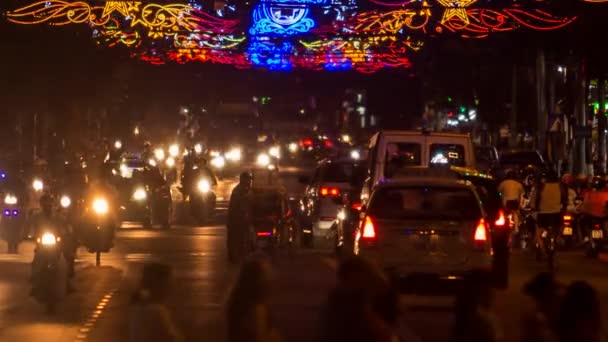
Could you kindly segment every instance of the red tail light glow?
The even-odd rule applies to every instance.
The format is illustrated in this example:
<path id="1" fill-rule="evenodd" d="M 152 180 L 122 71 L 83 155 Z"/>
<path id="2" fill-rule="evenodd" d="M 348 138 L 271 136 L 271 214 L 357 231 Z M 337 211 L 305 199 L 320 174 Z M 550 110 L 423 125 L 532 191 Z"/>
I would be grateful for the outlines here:
<path id="1" fill-rule="evenodd" d="M 477 226 L 475 231 L 474 240 L 477 242 L 483 242 L 487 241 L 487 229 L 485 220 L 482 217 L 479 222 Z"/>
<path id="2" fill-rule="evenodd" d="M 351 208 L 358 211 L 361 211 L 362 205 L 361 203 L 355 203 L 351 205 Z"/>
<path id="3" fill-rule="evenodd" d="M 302 145 L 306 147 L 309 147 L 313 145 L 313 143 L 312 139 L 307 138 L 307 139 L 302 140 Z"/>
<path id="4" fill-rule="evenodd" d="M 498 214 L 498 217 L 496 221 L 495 222 L 495 226 L 500 227 L 505 227 L 506 225 L 506 218 L 503 211 L 501 209 Z"/>
<path id="5" fill-rule="evenodd" d="M 333 143 L 329 140 L 325 140 L 324 142 L 324 146 L 328 148 L 332 148 L 333 147 Z"/>
<path id="6" fill-rule="evenodd" d="M 340 194 L 340 190 L 336 188 L 322 187 L 321 188 L 319 192 L 321 196 L 337 196 Z"/>
<path id="7" fill-rule="evenodd" d="M 362 234 L 362 238 L 367 239 L 374 239 L 376 238 L 376 234 L 375 227 L 372 220 L 369 216 L 366 216 L 363 225 Z"/>
<path id="8" fill-rule="evenodd" d="M 272 236 L 272 232 L 257 232 L 256 235 L 260 237 L 267 237 Z"/>

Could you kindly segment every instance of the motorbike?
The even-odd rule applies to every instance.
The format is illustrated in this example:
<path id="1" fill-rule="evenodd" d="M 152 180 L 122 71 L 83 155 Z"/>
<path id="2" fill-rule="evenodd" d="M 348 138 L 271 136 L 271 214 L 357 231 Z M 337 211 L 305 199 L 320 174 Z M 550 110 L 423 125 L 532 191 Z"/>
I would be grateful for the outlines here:
<path id="1" fill-rule="evenodd" d="M 191 216 L 195 218 L 196 222 L 201 225 L 206 223 L 214 216 L 216 204 L 216 200 L 215 187 L 217 183 L 215 179 L 202 175 L 196 184 L 196 189 L 191 189 L 189 197 L 189 207 Z"/>
<path id="2" fill-rule="evenodd" d="M 93 199 L 90 208 L 87 208 L 83 222 L 83 228 L 82 241 L 84 245 L 90 253 L 95 253 L 96 257 L 96 266 L 100 266 L 101 262 L 101 253 L 108 253 L 113 246 L 113 242 L 116 226 L 115 222 L 111 215 L 109 201 L 105 198 L 100 196 Z"/>
<path id="3" fill-rule="evenodd" d="M 542 248 L 537 242 L 536 247 L 536 254 L 537 260 L 542 261 L 543 257 L 543 253 L 546 258 L 547 265 L 549 270 L 553 271 L 555 268 L 556 238 L 555 227 L 550 227 L 547 229 L 543 229 L 541 233 L 541 237 L 543 245 Z"/>
<path id="4" fill-rule="evenodd" d="M 600 252 L 604 251 L 607 244 L 605 231 L 608 226 L 608 222 L 606 218 L 594 217 L 588 217 L 587 219 L 588 229 L 585 230 L 588 232 L 588 242 L 586 250 L 586 255 L 590 257 L 595 258 L 599 255 Z"/>
<path id="5" fill-rule="evenodd" d="M 169 186 L 162 186 L 152 191 L 152 201 L 151 205 L 152 215 L 152 221 L 160 223 L 161 227 L 164 229 L 169 229 L 171 226 L 172 204 L 172 200 L 170 191 Z"/>
<path id="6" fill-rule="evenodd" d="M 0 219 L 0 231 L 2 232 L 2 236 L 7 242 L 9 253 L 16 254 L 18 250 L 18 246 L 22 239 L 24 234 L 25 217 L 18 199 L 16 195 L 8 192 L 4 194 L 4 204 L 2 216 Z"/>
<path id="7" fill-rule="evenodd" d="M 36 238 L 36 247 L 32 271 L 32 296 L 39 302 L 45 306 L 48 313 L 51 314 L 55 312 L 57 304 L 64 294 L 67 287 L 67 277 L 62 267 L 63 257 L 61 245 L 62 241 L 60 236 L 50 230 L 46 230 L 40 236 Z"/>
<path id="8" fill-rule="evenodd" d="M 562 221 L 563 223 L 561 229 L 561 233 L 559 237 L 560 243 L 562 247 L 566 249 L 570 249 L 574 247 L 576 240 L 576 229 L 575 229 L 577 222 L 577 218 L 575 214 L 567 213 L 562 216 Z"/>

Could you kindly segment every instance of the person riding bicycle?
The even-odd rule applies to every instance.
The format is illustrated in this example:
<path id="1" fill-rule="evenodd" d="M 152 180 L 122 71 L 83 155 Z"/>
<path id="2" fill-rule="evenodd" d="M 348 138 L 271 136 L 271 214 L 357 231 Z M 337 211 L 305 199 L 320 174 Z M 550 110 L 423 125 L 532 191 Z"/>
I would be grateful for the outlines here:
<path id="1" fill-rule="evenodd" d="M 542 174 L 538 188 L 535 207 L 537 212 L 537 220 L 538 228 L 535 235 L 537 243 L 542 251 L 544 248 L 542 237 L 542 232 L 551 229 L 557 229 L 562 223 L 562 213 L 566 208 L 568 200 L 567 190 L 564 185 L 560 182 L 559 178 L 555 172 L 550 171 Z"/>
<path id="2" fill-rule="evenodd" d="M 509 169 L 506 173 L 506 178 L 499 184 L 498 189 L 502 196 L 503 206 L 513 214 L 513 218 L 514 228 L 517 232 L 519 228 L 519 212 L 520 202 L 525 193 L 524 187 L 516 178 L 515 172 Z"/>

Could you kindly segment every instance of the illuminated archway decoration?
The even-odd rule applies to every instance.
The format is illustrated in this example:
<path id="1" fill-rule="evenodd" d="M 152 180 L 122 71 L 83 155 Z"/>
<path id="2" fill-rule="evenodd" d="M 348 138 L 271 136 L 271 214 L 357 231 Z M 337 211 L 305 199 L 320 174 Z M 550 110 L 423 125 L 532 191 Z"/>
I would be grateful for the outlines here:
<path id="1" fill-rule="evenodd" d="M 446 8 L 442 17 L 441 24 L 453 18 L 459 18 L 463 23 L 468 24 L 469 20 L 466 8 L 476 2 L 478 0 L 437 0 L 440 4 Z"/>
<path id="2" fill-rule="evenodd" d="M 510 0 L 497 1 L 467 0 L 252 0 L 250 6 L 241 1 L 228 0 L 226 9 L 205 8 L 203 0 L 178 0 L 174 3 L 163 2 L 83 0 L 78 1 L 49 0 L 36 2 L 6 13 L 7 20 L 15 24 L 86 25 L 91 28 L 93 37 L 98 44 L 105 47 L 123 46 L 129 48 L 131 56 L 152 64 L 201 62 L 233 65 L 238 68 L 261 68 L 286 71 L 297 69 L 324 70 L 355 70 L 361 72 L 373 72 L 386 68 L 405 68 L 410 66 L 412 56 L 423 47 L 425 41 L 434 37 L 449 35 L 467 38 L 484 38 L 493 33 L 500 33 L 523 29 L 545 31 L 560 29 L 572 23 L 577 17 L 558 18 L 541 9 L 542 1 Z M 607 3 L 608 0 L 581 0 L 596 3 Z M 240 13 L 247 8 L 248 14 Z M 252 20 L 241 20 L 247 16 Z"/>

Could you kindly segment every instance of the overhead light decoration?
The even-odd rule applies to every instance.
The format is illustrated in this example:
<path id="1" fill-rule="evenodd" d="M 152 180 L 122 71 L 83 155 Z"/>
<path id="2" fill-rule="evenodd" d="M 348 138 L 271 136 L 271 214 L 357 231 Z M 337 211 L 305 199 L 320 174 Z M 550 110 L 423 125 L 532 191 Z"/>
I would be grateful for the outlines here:
<path id="1" fill-rule="evenodd" d="M 173 63 L 182 64 L 196 62 L 233 65 L 237 68 L 262 68 L 279 71 L 299 69 L 336 71 L 347 70 L 370 73 L 386 68 L 408 68 L 413 54 L 422 49 L 425 40 L 444 35 L 459 36 L 463 38 L 484 38 L 494 33 L 501 33 L 522 29 L 545 31 L 559 29 L 572 23 L 577 17 L 555 17 L 541 8 L 542 3 L 530 1 L 530 6 L 525 6 L 519 1 L 506 1 L 500 5 L 484 6 L 485 2 L 477 0 L 370 0 L 363 5 L 363 0 L 257 0 L 252 6 L 229 0 L 220 8 L 205 8 L 203 0 L 190 0 L 186 3 L 127 1 L 108 1 L 101 3 L 90 1 L 45 0 L 34 2 L 6 13 L 7 21 L 17 24 L 46 24 L 56 26 L 75 24 L 88 25 L 91 29 L 93 38 L 100 47 L 124 46 L 130 48 L 130 56 L 154 65 Z M 251 10 L 246 21 L 242 10 Z M 608 0 L 582 0 L 588 2 L 608 2 Z"/>

